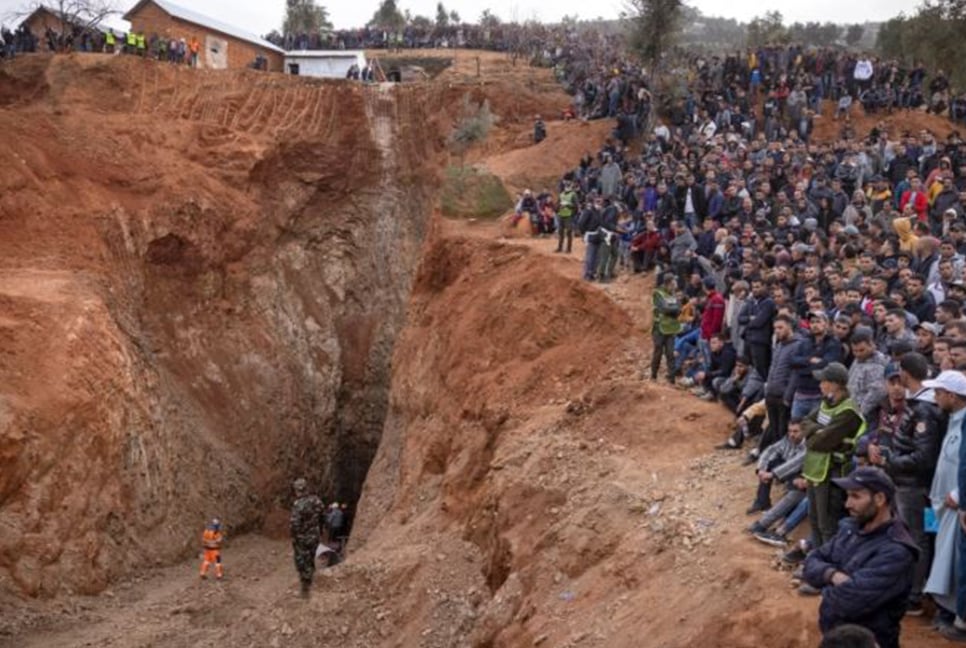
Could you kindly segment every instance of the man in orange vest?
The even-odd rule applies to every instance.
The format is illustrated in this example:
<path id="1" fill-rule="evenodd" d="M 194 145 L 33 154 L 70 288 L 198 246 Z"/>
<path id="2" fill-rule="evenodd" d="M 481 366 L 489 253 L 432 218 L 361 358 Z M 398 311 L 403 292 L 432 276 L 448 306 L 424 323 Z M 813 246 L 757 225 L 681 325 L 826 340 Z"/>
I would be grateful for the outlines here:
<path id="1" fill-rule="evenodd" d="M 215 518 L 207 525 L 202 537 L 202 541 L 204 557 L 200 570 L 200 577 L 203 579 L 207 578 L 207 573 L 211 565 L 215 564 L 215 575 L 218 580 L 221 580 L 223 576 L 223 567 L 221 559 L 221 549 L 224 538 L 221 528 L 221 523 L 219 519 Z"/>
<path id="2" fill-rule="evenodd" d="M 198 55 L 201 47 L 200 43 L 196 37 L 192 36 L 191 40 L 188 47 L 189 53 L 189 62 L 192 67 L 198 67 Z"/>

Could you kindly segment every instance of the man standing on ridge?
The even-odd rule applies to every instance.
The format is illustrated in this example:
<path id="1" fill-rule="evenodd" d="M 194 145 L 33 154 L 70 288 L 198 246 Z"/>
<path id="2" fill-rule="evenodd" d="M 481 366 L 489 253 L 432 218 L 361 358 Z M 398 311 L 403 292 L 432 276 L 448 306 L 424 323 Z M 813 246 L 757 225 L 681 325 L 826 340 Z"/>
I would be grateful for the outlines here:
<path id="1" fill-rule="evenodd" d="M 290 527 L 295 565 L 300 579 L 300 594 L 304 599 L 309 596 L 315 569 L 315 555 L 320 541 L 324 523 L 324 505 L 318 496 L 308 493 L 308 484 L 304 478 L 299 478 L 292 484 L 296 499 L 291 510 Z"/>
<path id="2" fill-rule="evenodd" d="M 559 205 L 557 213 L 558 219 L 558 225 L 557 229 L 558 239 L 558 244 L 556 252 L 571 253 L 573 237 L 573 217 L 575 213 L 577 205 L 577 196 L 570 181 L 565 183 L 563 191 L 559 194 Z M 566 249 L 563 248 L 566 239 Z"/>
<path id="3" fill-rule="evenodd" d="M 676 294 L 677 282 L 674 272 L 666 271 L 664 275 L 662 284 L 654 290 L 653 297 L 652 332 L 653 346 L 650 371 L 651 381 L 657 380 L 663 353 L 667 364 L 668 380 L 672 385 L 675 381 L 674 370 L 674 344 L 675 336 L 681 331 L 681 324 L 678 318 L 681 311 L 680 302 Z"/>

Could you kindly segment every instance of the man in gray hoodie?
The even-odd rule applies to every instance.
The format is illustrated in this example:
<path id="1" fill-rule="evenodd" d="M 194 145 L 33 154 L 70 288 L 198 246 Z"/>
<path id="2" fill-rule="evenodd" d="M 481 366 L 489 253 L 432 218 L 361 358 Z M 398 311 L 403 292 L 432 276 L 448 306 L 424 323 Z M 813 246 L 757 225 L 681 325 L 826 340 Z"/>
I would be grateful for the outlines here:
<path id="1" fill-rule="evenodd" d="M 850 339 L 850 344 L 854 359 L 850 367 L 847 387 L 852 398 L 862 414 L 866 417 L 886 395 L 885 387 L 884 372 L 889 360 L 883 353 L 877 350 L 872 330 L 867 327 L 861 326 L 856 328 Z"/>
<path id="2" fill-rule="evenodd" d="M 690 272 L 691 263 L 693 254 L 697 247 L 697 243 L 694 237 L 683 221 L 674 221 L 671 228 L 674 237 L 669 246 L 671 263 L 676 275 L 682 283 L 686 280 Z"/>
<path id="3" fill-rule="evenodd" d="M 620 168 L 618 164 L 614 162 L 610 155 L 606 155 L 604 164 L 600 172 L 599 180 L 601 196 L 614 199 L 618 198 L 618 193 L 621 187 L 622 180 L 622 176 Z"/>

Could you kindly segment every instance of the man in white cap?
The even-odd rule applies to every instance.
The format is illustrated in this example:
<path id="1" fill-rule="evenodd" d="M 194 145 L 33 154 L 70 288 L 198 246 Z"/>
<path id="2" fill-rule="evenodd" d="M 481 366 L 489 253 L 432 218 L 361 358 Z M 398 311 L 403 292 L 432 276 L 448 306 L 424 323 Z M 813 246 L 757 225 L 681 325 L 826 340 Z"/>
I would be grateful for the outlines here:
<path id="1" fill-rule="evenodd" d="M 957 512 L 959 507 L 958 481 L 961 441 L 966 413 L 966 377 L 960 371 L 948 370 L 940 373 L 936 379 L 924 381 L 923 386 L 934 390 L 936 404 L 950 416 L 932 483 L 929 496 L 938 524 L 932 567 L 923 592 L 931 595 L 939 609 L 936 621 L 943 625 L 943 634 L 949 633 L 950 637 L 966 639 L 966 619 L 956 615 L 957 583 L 956 546 L 960 535 Z"/>

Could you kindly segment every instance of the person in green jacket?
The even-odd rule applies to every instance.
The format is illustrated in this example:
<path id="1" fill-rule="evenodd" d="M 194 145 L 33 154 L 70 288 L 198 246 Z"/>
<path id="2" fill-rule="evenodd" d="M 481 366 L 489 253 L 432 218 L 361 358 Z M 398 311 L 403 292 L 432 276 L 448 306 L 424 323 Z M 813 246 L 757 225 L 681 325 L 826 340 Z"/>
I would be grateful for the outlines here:
<path id="1" fill-rule="evenodd" d="M 658 375 L 663 354 L 666 361 L 668 374 L 668 380 L 672 385 L 675 381 L 674 372 L 674 345 L 675 337 L 681 330 L 682 326 L 678 319 L 681 309 L 680 302 L 676 294 L 677 286 L 677 280 L 673 272 L 668 271 L 664 275 L 660 287 L 656 288 L 653 294 L 652 338 L 653 346 L 650 371 L 652 380 L 656 380 Z"/>
<path id="2" fill-rule="evenodd" d="M 577 208 L 577 197 L 571 182 L 566 182 L 563 192 L 559 195 L 559 204 L 557 212 L 558 220 L 558 245 L 556 251 L 558 253 L 564 252 L 571 253 L 573 237 L 573 218 Z M 566 249 L 564 249 L 564 243 L 566 239 Z"/>
<path id="3" fill-rule="evenodd" d="M 866 429 L 866 422 L 848 392 L 848 371 L 842 363 L 833 362 L 812 374 L 820 383 L 822 398 L 820 406 L 807 415 L 800 425 L 807 445 L 802 474 L 808 483 L 809 519 L 817 547 L 831 540 L 836 534 L 839 520 L 845 515 L 845 492 L 832 483 L 833 479 L 846 476 L 851 470 L 855 445 Z"/>

